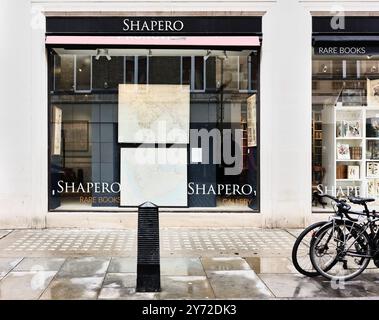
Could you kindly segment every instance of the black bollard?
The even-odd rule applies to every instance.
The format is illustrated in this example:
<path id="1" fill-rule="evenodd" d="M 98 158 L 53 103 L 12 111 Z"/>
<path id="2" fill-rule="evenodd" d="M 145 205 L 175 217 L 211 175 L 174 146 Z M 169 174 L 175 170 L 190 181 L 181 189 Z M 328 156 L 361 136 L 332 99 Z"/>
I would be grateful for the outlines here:
<path id="1" fill-rule="evenodd" d="M 161 291 L 160 278 L 160 261 L 159 238 L 159 214 L 157 206 L 149 202 L 146 202 L 138 207 L 138 226 L 137 271 L 137 285 L 136 292 L 157 292 Z"/>

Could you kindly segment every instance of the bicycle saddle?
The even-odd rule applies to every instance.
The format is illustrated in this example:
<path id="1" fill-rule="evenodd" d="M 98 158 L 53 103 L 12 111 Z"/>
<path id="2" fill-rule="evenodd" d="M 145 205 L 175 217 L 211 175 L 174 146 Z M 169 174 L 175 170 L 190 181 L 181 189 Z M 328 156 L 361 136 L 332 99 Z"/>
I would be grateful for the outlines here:
<path id="1" fill-rule="evenodd" d="M 373 198 L 369 198 L 353 197 L 349 197 L 349 201 L 355 204 L 362 205 L 369 202 L 373 202 L 376 200 Z"/>

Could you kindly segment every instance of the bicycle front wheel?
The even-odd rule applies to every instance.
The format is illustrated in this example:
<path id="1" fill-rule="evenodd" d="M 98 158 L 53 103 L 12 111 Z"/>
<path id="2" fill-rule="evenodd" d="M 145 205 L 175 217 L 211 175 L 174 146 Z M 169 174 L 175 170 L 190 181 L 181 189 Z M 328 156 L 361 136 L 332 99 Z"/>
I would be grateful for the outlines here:
<path id="1" fill-rule="evenodd" d="M 328 222 L 322 221 L 323 222 L 318 222 L 311 225 L 304 229 L 297 238 L 293 246 L 292 253 L 292 261 L 294 266 L 298 272 L 306 276 L 310 277 L 314 277 L 320 275 L 318 271 L 314 268 L 311 262 L 309 252 L 310 254 L 310 244 L 312 239 L 318 230 Z"/>
<path id="2" fill-rule="evenodd" d="M 346 220 L 335 220 L 320 228 L 315 235 L 310 248 L 310 256 L 313 267 L 323 276 L 328 279 L 338 281 L 344 280 L 345 281 L 350 280 L 356 277 L 365 270 L 370 260 L 370 253 L 371 253 L 369 236 L 361 226 L 353 222 Z"/>

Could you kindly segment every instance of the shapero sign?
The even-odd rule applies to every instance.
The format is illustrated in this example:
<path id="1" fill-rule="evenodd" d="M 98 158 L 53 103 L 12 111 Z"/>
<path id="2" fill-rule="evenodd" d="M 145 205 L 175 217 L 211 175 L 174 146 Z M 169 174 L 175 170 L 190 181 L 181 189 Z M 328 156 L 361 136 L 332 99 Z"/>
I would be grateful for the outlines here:
<path id="1" fill-rule="evenodd" d="M 135 32 L 158 32 L 156 31 L 164 32 L 179 32 L 183 30 L 184 26 L 184 22 L 181 20 L 173 20 L 175 21 L 167 20 L 157 19 L 146 21 L 148 20 L 136 20 L 127 18 L 123 20 L 123 31 L 128 32 L 128 31 Z"/>

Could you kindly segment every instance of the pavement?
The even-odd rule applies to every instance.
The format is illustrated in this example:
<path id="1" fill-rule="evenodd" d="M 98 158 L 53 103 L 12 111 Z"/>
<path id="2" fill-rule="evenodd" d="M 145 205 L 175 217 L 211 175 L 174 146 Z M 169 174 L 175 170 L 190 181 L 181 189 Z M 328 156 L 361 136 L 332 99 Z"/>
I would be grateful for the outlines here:
<path id="1" fill-rule="evenodd" d="M 139 293 L 135 291 L 136 279 L 136 230 L 89 230 L 67 229 L 25 230 L 0 230 L 0 299 L 103 299 L 252 299 L 379 299 L 379 272 L 373 265 L 364 273 L 352 281 L 336 284 L 319 277 L 310 279 L 301 275 L 293 268 L 290 256 L 293 243 L 301 230 L 261 229 L 252 228 L 236 229 L 191 229 L 172 228 L 161 230 L 161 279 L 162 291 L 158 293 Z"/>

